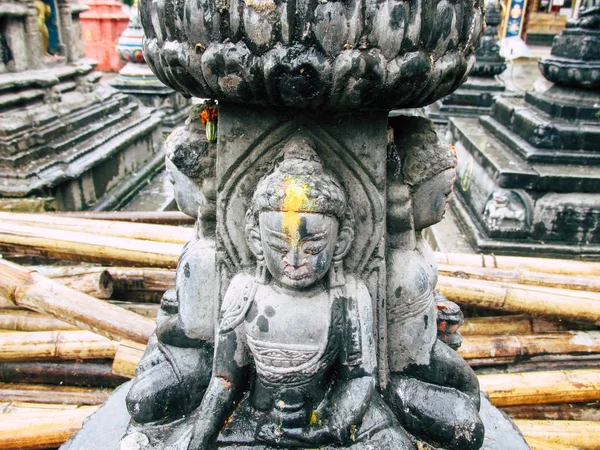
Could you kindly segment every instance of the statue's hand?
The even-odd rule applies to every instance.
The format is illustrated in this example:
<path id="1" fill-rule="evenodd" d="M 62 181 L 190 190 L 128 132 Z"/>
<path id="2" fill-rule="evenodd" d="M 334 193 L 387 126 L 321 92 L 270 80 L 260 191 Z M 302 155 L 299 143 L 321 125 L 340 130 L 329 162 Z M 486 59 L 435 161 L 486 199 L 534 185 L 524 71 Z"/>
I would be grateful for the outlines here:
<path id="1" fill-rule="evenodd" d="M 281 432 L 286 439 L 291 439 L 299 441 L 304 445 L 321 445 L 339 441 L 327 427 L 322 426 L 317 428 L 311 427 L 282 429 Z"/>
<path id="2" fill-rule="evenodd" d="M 305 446 L 304 442 L 295 438 L 295 433 L 291 432 L 296 429 L 290 430 L 285 430 L 277 425 L 271 424 L 264 424 L 259 429 L 256 436 L 258 440 L 262 441 L 268 444 L 272 444 L 278 446 L 284 446 L 290 448 L 296 448 Z"/>
<path id="3" fill-rule="evenodd" d="M 200 422 L 196 421 L 196 423 L 194 424 L 189 423 L 179 428 L 167 442 L 163 450 L 211 450 L 215 447 L 215 443 L 211 441 L 209 433 L 206 433 Z"/>
<path id="4" fill-rule="evenodd" d="M 280 426 L 272 424 L 264 424 L 259 430 L 257 434 L 257 438 L 262 441 L 271 444 L 293 448 L 311 446 L 321 446 L 325 444 L 332 443 L 340 441 L 339 436 L 336 437 L 326 426 L 298 428 L 281 428 Z"/>
<path id="5" fill-rule="evenodd" d="M 167 360 L 166 359 L 161 351 L 157 348 L 156 348 L 147 355 L 145 355 L 139 363 L 136 369 L 136 374 L 138 375 L 159 364 Z"/>
<path id="6" fill-rule="evenodd" d="M 198 411 L 196 418 L 194 427 L 187 450 L 207 450 L 216 448 L 214 433 L 210 426 L 207 422 L 200 419 L 201 416 Z"/>

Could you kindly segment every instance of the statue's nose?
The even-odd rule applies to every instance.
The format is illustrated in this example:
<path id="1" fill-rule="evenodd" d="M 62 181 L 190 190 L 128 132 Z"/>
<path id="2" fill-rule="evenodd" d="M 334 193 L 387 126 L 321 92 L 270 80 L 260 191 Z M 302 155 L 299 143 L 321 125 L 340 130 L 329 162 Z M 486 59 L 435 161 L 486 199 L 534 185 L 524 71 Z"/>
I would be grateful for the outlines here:
<path id="1" fill-rule="evenodd" d="M 298 247 L 297 246 L 293 246 L 288 253 L 287 257 L 288 261 L 288 263 L 294 267 L 297 267 L 301 265 L 301 262 L 302 258 Z"/>

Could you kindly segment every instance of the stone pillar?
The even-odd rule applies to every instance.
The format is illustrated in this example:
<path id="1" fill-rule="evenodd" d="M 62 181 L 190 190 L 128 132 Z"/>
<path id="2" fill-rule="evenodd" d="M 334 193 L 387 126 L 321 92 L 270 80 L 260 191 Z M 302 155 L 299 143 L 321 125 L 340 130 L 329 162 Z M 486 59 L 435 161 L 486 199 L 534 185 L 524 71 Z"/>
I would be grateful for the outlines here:
<path id="1" fill-rule="evenodd" d="M 5 6 L 6 10 L 0 16 L 2 21 L 3 57 L 7 60 L 2 62 L 6 71 L 14 72 L 28 69 L 29 60 L 28 47 L 29 37 L 23 22 L 29 24 L 29 18 L 32 13 L 31 9 L 24 5 L 18 5 L 13 3 Z M 42 42 L 38 32 L 36 37 Z"/>
<path id="2" fill-rule="evenodd" d="M 28 69 L 30 70 L 41 69 L 44 65 L 44 52 L 42 46 L 42 39 L 38 28 L 37 19 L 37 13 L 33 6 L 32 2 L 29 7 L 29 12 L 25 22 L 26 38 L 26 42 L 23 42 L 23 47 L 26 47 L 27 66 L 22 65 L 19 71 Z M 22 54 L 16 49 L 15 53 L 19 54 L 18 58 L 23 58 Z M 14 25 L 20 27 L 21 23 Z"/>
<path id="3" fill-rule="evenodd" d="M 71 0 L 56 0 L 58 9 L 59 16 L 61 45 L 63 45 L 65 49 L 65 56 L 68 62 L 76 62 L 79 58 L 78 43 L 82 37 L 76 34 L 73 24 L 73 16 Z"/>

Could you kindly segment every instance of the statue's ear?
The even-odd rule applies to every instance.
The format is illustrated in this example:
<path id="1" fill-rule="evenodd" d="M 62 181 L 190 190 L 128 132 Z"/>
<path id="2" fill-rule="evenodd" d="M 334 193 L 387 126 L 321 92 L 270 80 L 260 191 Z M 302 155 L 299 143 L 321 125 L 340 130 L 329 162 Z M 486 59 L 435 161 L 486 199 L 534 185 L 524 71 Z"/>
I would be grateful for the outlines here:
<path id="1" fill-rule="evenodd" d="M 251 251 L 258 260 L 260 260 L 263 258 L 263 254 L 261 242 L 260 233 L 256 227 L 251 225 L 247 225 L 245 230 L 246 240 L 249 247 Z"/>
<path id="2" fill-rule="evenodd" d="M 338 235 L 338 239 L 334 249 L 333 261 L 340 261 L 346 256 L 350 249 L 354 238 L 354 231 L 352 227 L 346 226 L 341 229 Z"/>

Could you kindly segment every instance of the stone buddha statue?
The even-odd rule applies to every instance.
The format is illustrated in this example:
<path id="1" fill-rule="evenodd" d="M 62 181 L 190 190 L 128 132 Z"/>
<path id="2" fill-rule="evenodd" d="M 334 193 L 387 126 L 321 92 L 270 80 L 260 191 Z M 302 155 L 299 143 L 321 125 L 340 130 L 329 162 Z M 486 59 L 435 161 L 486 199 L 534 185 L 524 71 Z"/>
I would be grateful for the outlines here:
<path id="1" fill-rule="evenodd" d="M 344 272 L 343 261 L 353 242 L 353 216 L 347 204 L 346 194 L 340 184 L 323 166 L 309 138 L 294 136 L 283 147 L 283 160 L 259 182 L 246 215 L 246 240 L 256 259 L 255 274 L 240 273 L 231 280 L 221 307 L 220 321 L 216 335 L 212 377 L 199 407 L 173 434 L 164 449 L 249 448 L 296 448 L 411 449 L 415 448 L 376 389 L 376 351 L 373 336 L 374 319 L 371 297 L 362 281 Z"/>
<path id="2" fill-rule="evenodd" d="M 441 295 L 435 291 L 438 273 L 436 261 L 432 250 L 422 235 L 422 230 L 441 221 L 455 180 L 456 155 L 452 149 L 439 141 L 429 121 L 420 117 L 405 116 L 399 119 L 403 128 L 415 130 L 410 136 L 403 135 L 395 140 L 396 158 L 391 158 L 397 167 L 391 167 L 388 191 L 389 216 L 388 282 L 388 330 L 390 379 L 386 399 L 406 429 L 415 435 L 444 448 L 457 450 L 478 449 L 483 441 L 483 426 L 478 416 L 479 402 L 479 386 L 476 376 L 465 361 L 452 349 L 437 338 L 437 316 L 436 305 Z M 434 403 L 427 401 L 432 395 L 438 400 Z M 423 426 L 428 422 L 436 423 L 436 427 Z"/>
<path id="3" fill-rule="evenodd" d="M 157 328 L 137 369 L 137 375 L 127 396 L 127 407 L 133 420 L 131 430 L 151 434 L 155 428 L 157 433 L 163 433 L 157 424 L 169 424 L 197 407 L 210 378 L 216 317 L 215 298 L 210 294 L 215 288 L 215 284 L 214 211 L 214 171 L 215 145 L 208 143 L 196 112 L 192 111 L 186 125 L 174 130 L 165 143 L 167 172 L 173 187 L 175 199 L 180 210 L 196 220 L 194 236 L 184 246 L 176 272 L 175 289 L 168 290 L 163 297 L 157 318 Z"/>

